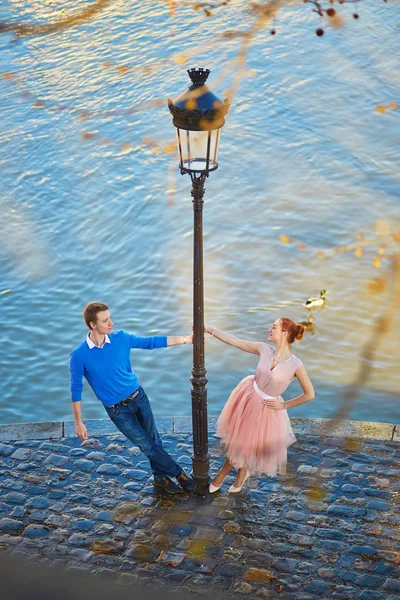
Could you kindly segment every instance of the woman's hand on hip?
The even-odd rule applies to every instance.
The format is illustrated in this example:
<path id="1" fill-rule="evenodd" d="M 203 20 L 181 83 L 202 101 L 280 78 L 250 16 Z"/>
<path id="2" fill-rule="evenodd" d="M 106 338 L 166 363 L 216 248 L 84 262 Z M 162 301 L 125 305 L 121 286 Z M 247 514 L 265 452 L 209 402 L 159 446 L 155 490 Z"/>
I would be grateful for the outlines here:
<path id="1" fill-rule="evenodd" d="M 273 398 L 264 400 L 264 405 L 269 408 L 277 410 L 283 409 L 285 408 L 285 404 L 284 400 L 280 397 L 277 397 Z"/>

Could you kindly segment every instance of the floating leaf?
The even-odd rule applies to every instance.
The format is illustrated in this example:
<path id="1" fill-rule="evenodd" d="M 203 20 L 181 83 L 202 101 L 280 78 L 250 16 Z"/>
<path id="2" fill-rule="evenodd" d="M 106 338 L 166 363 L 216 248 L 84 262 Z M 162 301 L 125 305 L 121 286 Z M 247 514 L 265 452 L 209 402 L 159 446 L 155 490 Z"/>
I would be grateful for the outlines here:
<path id="1" fill-rule="evenodd" d="M 375 257 L 373 260 L 373 264 L 375 268 L 379 268 L 381 265 L 381 261 L 379 257 Z"/>
<path id="2" fill-rule="evenodd" d="M 390 233 L 390 224 L 388 220 L 384 219 L 378 219 L 375 226 L 376 234 L 380 236 L 388 236 Z"/>
<path id="3" fill-rule="evenodd" d="M 187 58 L 185 54 L 181 53 L 183 54 L 177 54 L 174 58 L 174 62 L 179 65 L 183 65 L 187 62 Z"/>
<path id="4" fill-rule="evenodd" d="M 377 277 L 379 278 L 375 278 L 367 284 L 367 291 L 371 294 L 377 294 L 385 292 L 387 288 L 387 283 L 386 279 L 382 277 Z"/>
<path id="5" fill-rule="evenodd" d="M 13 79 L 14 76 L 13 73 L 9 72 L 4 72 L 2 76 L 4 80 L 9 80 Z"/>
<path id="6" fill-rule="evenodd" d="M 169 144 L 165 146 L 164 147 L 164 152 L 167 154 L 171 154 L 175 153 L 176 148 L 174 144 Z"/>
<path id="7" fill-rule="evenodd" d="M 9 293 L 12 291 L 9 289 L 7 289 L 2 291 L 1 290 L 0 295 L 4 295 Z"/>
<path id="8" fill-rule="evenodd" d="M 385 334 L 389 332 L 391 328 L 391 325 L 389 320 L 386 316 L 382 316 L 379 320 L 379 330 L 381 334 Z"/>
<path id="9" fill-rule="evenodd" d="M 332 17 L 330 17 L 329 21 L 329 25 L 334 28 L 340 28 L 344 26 L 345 22 L 342 16 L 338 14 L 336 14 Z"/>
<path id="10" fill-rule="evenodd" d="M 292 238 L 284 234 L 281 234 L 279 237 L 281 243 L 286 244 L 291 242 L 292 240 Z"/>
<path id="11" fill-rule="evenodd" d="M 376 112 L 378 112 L 380 114 L 384 114 L 386 111 L 386 107 L 383 105 L 377 105 L 376 108 Z"/>
<path id="12" fill-rule="evenodd" d="M 86 140 L 93 139 L 96 135 L 95 133 L 91 132 L 83 132 L 82 135 L 82 139 Z"/>
<path id="13" fill-rule="evenodd" d="M 318 251 L 316 255 L 318 259 L 323 260 L 324 258 L 324 252 L 322 251 Z"/>
<path id="14" fill-rule="evenodd" d="M 388 109 L 391 110 L 397 110 L 399 107 L 397 103 L 392 101 L 393 102 L 390 102 L 387 106 Z"/>
<path id="15" fill-rule="evenodd" d="M 354 252 L 355 256 L 360 257 L 363 255 L 363 250 L 359 247 L 357 247 Z"/>
<path id="16" fill-rule="evenodd" d="M 130 68 L 128 66 L 124 65 L 119 65 L 117 69 L 119 74 L 123 75 L 129 72 L 130 70 Z"/>

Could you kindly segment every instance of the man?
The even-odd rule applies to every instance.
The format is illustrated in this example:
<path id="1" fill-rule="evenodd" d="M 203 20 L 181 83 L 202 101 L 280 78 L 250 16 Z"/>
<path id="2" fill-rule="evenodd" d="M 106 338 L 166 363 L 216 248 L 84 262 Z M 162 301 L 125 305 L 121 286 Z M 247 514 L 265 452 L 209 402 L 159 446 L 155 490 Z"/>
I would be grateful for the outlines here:
<path id="1" fill-rule="evenodd" d="M 119 430 L 148 457 L 154 477 L 154 484 L 163 488 L 172 494 L 182 492 L 182 488 L 188 491 L 196 490 L 196 484 L 163 448 L 156 426 L 148 398 L 131 366 L 130 353 L 132 348 L 152 349 L 188 343 L 192 343 L 192 336 L 162 336 L 140 337 L 121 331 L 113 332 L 113 325 L 109 308 L 105 303 L 91 302 L 85 308 L 83 314 L 89 332 L 86 338 L 70 355 L 71 396 L 77 436 L 83 440 L 88 439 L 87 429 L 81 418 L 81 398 L 83 386 L 82 378 L 85 377 L 97 397 L 103 404 L 109 416 Z M 170 477 L 176 478 L 180 486 L 172 481 Z"/>

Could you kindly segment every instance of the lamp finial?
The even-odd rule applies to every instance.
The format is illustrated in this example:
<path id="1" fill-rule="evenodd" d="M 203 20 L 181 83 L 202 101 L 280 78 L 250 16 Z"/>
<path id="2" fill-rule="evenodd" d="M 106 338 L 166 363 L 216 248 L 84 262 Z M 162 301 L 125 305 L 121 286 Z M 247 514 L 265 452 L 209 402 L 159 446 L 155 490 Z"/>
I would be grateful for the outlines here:
<path id="1" fill-rule="evenodd" d="M 192 82 L 192 87 L 191 85 L 190 89 L 194 89 L 200 87 L 204 85 L 210 73 L 210 70 L 208 69 L 199 68 L 199 69 L 192 68 L 187 71 L 190 78 Z"/>

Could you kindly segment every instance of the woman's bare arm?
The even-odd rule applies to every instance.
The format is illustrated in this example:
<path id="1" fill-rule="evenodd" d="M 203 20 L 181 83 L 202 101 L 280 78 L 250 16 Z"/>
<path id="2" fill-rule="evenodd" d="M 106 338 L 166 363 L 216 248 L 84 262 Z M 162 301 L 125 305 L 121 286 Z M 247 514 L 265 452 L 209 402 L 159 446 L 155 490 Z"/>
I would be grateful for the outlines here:
<path id="1" fill-rule="evenodd" d="M 314 389 L 312 384 L 307 374 L 304 366 L 300 366 L 295 373 L 301 386 L 303 390 L 303 394 L 297 397 L 287 401 L 284 401 L 280 398 L 276 398 L 265 400 L 265 404 L 268 408 L 279 409 L 285 409 L 294 407 L 305 403 L 311 400 L 315 397 Z"/>
<path id="2" fill-rule="evenodd" d="M 253 342 L 241 339 L 213 327 L 206 326 L 205 327 L 205 331 L 210 334 L 217 339 L 227 344 L 249 353 L 257 354 L 259 355 L 261 350 L 262 344 L 261 342 Z"/>

